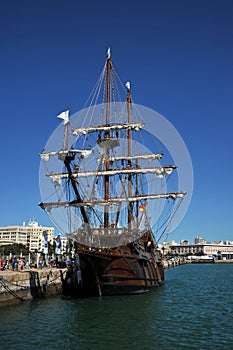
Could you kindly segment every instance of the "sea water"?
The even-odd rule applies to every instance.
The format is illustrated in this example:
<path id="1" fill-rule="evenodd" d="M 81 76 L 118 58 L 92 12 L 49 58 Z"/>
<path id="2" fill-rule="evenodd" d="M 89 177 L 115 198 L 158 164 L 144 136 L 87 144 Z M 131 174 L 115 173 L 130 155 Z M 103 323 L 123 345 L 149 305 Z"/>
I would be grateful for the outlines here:
<path id="1" fill-rule="evenodd" d="M 151 292 L 140 295 L 107 297 L 97 297 L 84 299 L 68 300 L 61 299 L 60 296 L 46 299 L 39 299 L 0 309 L 0 343 L 2 349 L 45 350 L 94 349 L 130 349 L 156 349 L 160 350 L 189 349 L 205 350 L 210 349 L 233 349 L 233 264 L 226 265 L 212 264 L 190 264 L 172 268 L 165 271 L 165 284 Z"/>

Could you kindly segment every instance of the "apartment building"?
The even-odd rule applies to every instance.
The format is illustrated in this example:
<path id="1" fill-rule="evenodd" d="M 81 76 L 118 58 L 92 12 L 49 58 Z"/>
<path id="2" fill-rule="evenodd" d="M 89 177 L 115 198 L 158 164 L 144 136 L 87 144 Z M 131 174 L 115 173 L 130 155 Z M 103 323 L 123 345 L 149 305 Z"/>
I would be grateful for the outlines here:
<path id="1" fill-rule="evenodd" d="M 43 232 L 47 230 L 48 238 L 48 243 L 49 241 L 52 245 L 54 241 L 54 227 L 47 227 L 39 226 L 38 222 L 34 221 L 29 221 L 28 225 L 18 226 L 12 226 L 0 227 L 0 245 L 5 245 L 17 243 L 18 244 L 22 244 L 28 248 L 30 252 L 39 252 L 43 251 Z"/>

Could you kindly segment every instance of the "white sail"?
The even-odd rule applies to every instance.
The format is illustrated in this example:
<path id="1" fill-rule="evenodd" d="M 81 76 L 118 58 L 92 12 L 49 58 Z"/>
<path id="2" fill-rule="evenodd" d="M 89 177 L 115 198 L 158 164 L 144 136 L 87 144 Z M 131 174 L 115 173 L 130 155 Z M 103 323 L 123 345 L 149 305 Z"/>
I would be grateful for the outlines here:
<path id="1" fill-rule="evenodd" d="M 175 192 L 171 193 L 161 193 L 157 194 L 137 195 L 129 197 L 117 197 L 109 198 L 107 201 L 102 198 L 99 198 L 91 200 L 84 200 L 80 202 L 73 200 L 75 201 L 65 202 L 58 202 L 40 203 L 40 206 L 44 209 L 45 209 L 49 210 L 53 208 L 66 207 L 73 206 L 78 207 L 85 206 L 102 205 L 106 205 L 107 203 L 112 204 L 117 204 L 120 202 L 135 202 L 145 200 L 162 199 L 166 199 L 170 198 L 174 200 L 178 199 L 182 199 L 185 196 L 186 192 Z"/>
<path id="2" fill-rule="evenodd" d="M 119 174 L 141 174 L 139 173 L 147 174 L 151 173 L 157 175 L 155 176 L 162 179 L 165 174 L 170 175 L 175 168 L 176 170 L 176 166 L 172 165 L 173 166 L 167 166 L 151 167 L 143 168 L 121 169 L 122 168 L 117 169 L 103 170 L 87 171 L 73 172 L 71 177 L 76 178 L 94 176 L 111 176 Z M 60 177 L 60 179 L 64 179 L 69 177 L 69 173 L 50 173 L 45 175 L 49 176 L 53 181 L 57 181 Z"/>
<path id="3" fill-rule="evenodd" d="M 108 126 L 96 126 L 81 128 L 72 128 L 72 131 L 73 135 L 77 136 L 84 135 L 89 133 L 105 131 L 118 130 L 126 129 L 127 130 L 133 130 L 137 131 L 141 130 L 144 125 L 144 123 L 143 122 L 139 122 L 137 123 L 119 124 L 112 124 Z"/>
<path id="4" fill-rule="evenodd" d="M 48 161 L 49 161 L 50 156 L 53 156 L 58 155 L 58 157 L 61 156 L 59 157 L 65 156 L 69 153 L 80 153 L 83 158 L 86 158 L 90 156 L 90 155 L 93 151 L 93 149 L 87 150 L 81 150 L 73 149 L 71 150 L 63 150 L 50 152 L 44 153 L 40 153 L 40 155 L 41 159 L 47 162 Z"/>

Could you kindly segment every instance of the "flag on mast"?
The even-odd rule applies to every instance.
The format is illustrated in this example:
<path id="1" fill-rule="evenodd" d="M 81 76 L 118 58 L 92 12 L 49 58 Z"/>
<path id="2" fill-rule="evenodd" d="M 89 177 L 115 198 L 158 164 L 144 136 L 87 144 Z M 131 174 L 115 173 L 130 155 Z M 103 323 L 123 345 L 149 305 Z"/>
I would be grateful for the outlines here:
<path id="1" fill-rule="evenodd" d="M 111 57 L 111 50 L 109 46 L 107 53 L 107 59 L 110 59 Z"/>
<path id="2" fill-rule="evenodd" d="M 146 210 L 147 204 L 148 203 L 145 203 L 139 206 L 139 210 L 140 212 L 144 212 L 145 208 Z"/>
<path id="3" fill-rule="evenodd" d="M 68 110 L 66 111 L 65 111 L 59 114 L 57 117 L 63 119 L 63 122 L 65 126 L 68 122 L 69 124 L 69 110 Z"/>
<path id="4" fill-rule="evenodd" d="M 129 81 L 127 81 L 125 85 L 128 90 L 130 90 L 131 85 Z"/>

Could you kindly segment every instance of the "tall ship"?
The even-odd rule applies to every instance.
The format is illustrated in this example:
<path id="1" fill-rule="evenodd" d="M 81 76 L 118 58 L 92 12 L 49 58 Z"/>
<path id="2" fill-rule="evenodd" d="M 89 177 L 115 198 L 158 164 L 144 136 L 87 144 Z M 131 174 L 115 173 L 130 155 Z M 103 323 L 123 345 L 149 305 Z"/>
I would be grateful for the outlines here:
<path id="1" fill-rule="evenodd" d="M 163 152 L 155 152 L 151 135 L 144 130 L 146 122 L 132 101 L 131 87 L 130 82 L 122 84 L 113 64 L 109 48 L 103 69 L 86 106 L 79 112 L 69 117 L 69 111 L 62 112 L 59 116 L 63 121 L 52 135 L 41 154 L 40 182 L 42 201 L 39 205 L 47 213 L 58 229 L 66 235 L 71 246 L 73 263 L 67 269 L 66 275 L 62 275 L 62 295 L 70 297 L 116 295 L 130 294 L 146 292 L 164 283 L 164 270 L 153 223 L 158 217 L 166 223 L 157 225 L 163 228 L 169 224 L 172 215 L 161 218 L 161 203 L 181 201 L 186 193 L 182 191 L 167 191 L 166 177 L 170 177 L 177 166 L 168 164 L 161 165 L 163 158 Z M 120 98 L 118 84 L 124 92 L 123 103 Z"/>

